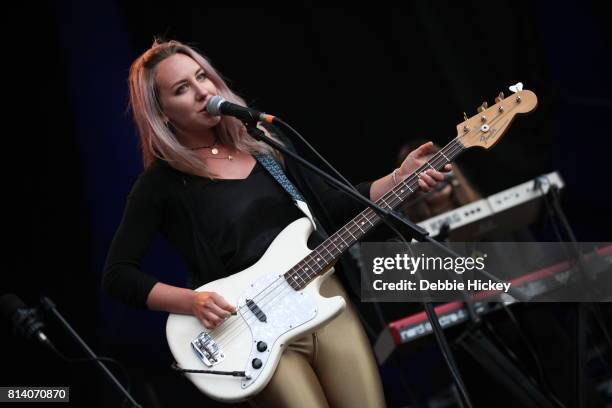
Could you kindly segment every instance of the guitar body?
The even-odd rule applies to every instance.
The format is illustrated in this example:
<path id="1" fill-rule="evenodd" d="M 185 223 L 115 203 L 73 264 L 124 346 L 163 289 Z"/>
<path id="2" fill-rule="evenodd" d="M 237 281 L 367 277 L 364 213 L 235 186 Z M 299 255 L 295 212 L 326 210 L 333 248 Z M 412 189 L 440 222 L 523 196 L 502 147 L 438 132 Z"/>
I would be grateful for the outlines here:
<path id="1" fill-rule="evenodd" d="M 171 314 L 167 320 L 166 333 L 169 346 L 176 361 L 182 368 L 224 371 L 244 371 L 249 378 L 205 373 L 186 373 L 187 377 L 203 392 L 212 398 L 226 402 L 241 401 L 258 393 L 267 385 L 274 373 L 283 351 L 291 341 L 319 328 L 340 314 L 346 306 L 343 298 L 339 296 L 327 298 L 321 296 L 319 290 L 325 279 L 334 271 L 332 267 L 324 274 L 317 277 L 304 288 L 296 292 L 282 276 L 312 251 L 307 246 L 307 241 L 313 229 L 308 218 L 301 218 L 288 225 L 276 238 L 259 261 L 247 269 L 234 275 L 205 284 L 195 290 L 217 292 L 238 309 L 237 316 L 232 316 L 210 333 L 195 316 Z M 213 341 L 219 348 L 217 352 L 217 362 L 207 365 L 199 356 L 191 343 L 202 334 L 201 343 L 208 341 L 208 350 L 214 350 Z M 258 363 L 252 364 L 255 359 L 261 361 L 261 367 L 254 368 Z M 263 348 L 261 341 L 267 346 L 264 351 L 258 350 L 258 345 Z"/>

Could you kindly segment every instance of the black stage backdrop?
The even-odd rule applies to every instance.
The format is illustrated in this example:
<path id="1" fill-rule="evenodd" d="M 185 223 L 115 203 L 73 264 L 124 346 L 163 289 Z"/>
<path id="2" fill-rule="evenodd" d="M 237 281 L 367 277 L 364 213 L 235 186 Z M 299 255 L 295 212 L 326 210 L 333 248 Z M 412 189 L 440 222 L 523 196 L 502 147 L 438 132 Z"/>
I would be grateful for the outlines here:
<path id="1" fill-rule="evenodd" d="M 189 384 L 166 370 L 170 361 L 163 334 L 163 314 L 129 310 L 100 294 L 100 277 L 106 251 L 119 220 L 127 192 L 141 169 L 135 133 L 127 110 L 126 78 L 130 62 L 150 45 L 155 35 L 195 44 L 251 106 L 280 116 L 299 130 L 353 182 L 381 176 L 393 170 L 396 152 L 402 144 L 423 137 L 446 145 L 466 111 L 470 117 L 484 100 L 488 101 L 520 80 L 540 97 L 536 113 L 516 120 L 506 137 L 491 151 L 469 150 L 459 161 L 468 176 L 485 196 L 557 169 L 567 183 L 562 202 L 579 241 L 609 241 L 612 200 L 608 179 L 612 112 L 609 15 L 599 3 L 581 2 L 411 2 L 404 7 L 379 7 L 321 8 L 302 1 L 291 8 L 260 7 L 246 8 L 206 7 L 186 2 L 71 2 L 15 3 L 5 13 L 4 58 L 4 143 L 6 246 L 2 291 L 16 293 L 32 306 L 41 294 L 51 297 L 80 334 L 100 353 L 116 357 L 127 365 L 136 395 L 151 406 L 200 406 L 202 400 Z M 117 393 L 91 364 L 68 365 L 49 353 L 10 335 L 8 322 L 2 321 L 2 385 L 70 385 L 72 406 L 117 406 Z M 186 278 L 178 256 L 160 239 L 144 267 L 167 281 L 181 284 Z M 75 356 L 81 352 L 50 318 L 47 330 L 64 353 Z M 389 406 L 403 404 L 389 397 Z"/>

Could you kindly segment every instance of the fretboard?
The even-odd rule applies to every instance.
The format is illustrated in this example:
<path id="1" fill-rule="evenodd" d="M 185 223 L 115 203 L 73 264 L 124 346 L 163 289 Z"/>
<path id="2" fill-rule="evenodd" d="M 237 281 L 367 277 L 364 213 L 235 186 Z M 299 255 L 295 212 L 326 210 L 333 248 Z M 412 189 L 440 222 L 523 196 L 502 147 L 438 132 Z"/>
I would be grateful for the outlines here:
<path id="1" fill-rule="evenodd" d="M 345 251 L 361 239 L 372 229 L 381 222 L 381 218 L 374 210 L 367 208 L 319 245 L 312 252 L 284 274 L 286 281 L 296 290 L 302 289 L 320 274 L 328 270 Z M 463 145 L 456 138 L 435 154 L 432 158 L 404 180 L 396 185 L 375 202 L 376 204 L 385 209 L 393 210 L 399 207 L 411 195 L 419 189 L 418 182 L 418 174 L 430 169 L 440 170 L 447 164 L 453 161 L 464 149 Z"/>

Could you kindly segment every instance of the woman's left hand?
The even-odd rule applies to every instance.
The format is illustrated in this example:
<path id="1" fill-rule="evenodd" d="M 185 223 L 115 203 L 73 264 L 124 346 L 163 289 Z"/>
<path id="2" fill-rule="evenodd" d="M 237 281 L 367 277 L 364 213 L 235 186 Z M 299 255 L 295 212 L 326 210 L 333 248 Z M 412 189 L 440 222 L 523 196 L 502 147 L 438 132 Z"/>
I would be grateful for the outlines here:
<path id="1" fill-rule="evenodd" d="M 433 142 L 430 141 L 420 146 L 416 149 L 409 153 L 397 171 L 398 175 L 402 180 L 413 173 L 429 159 L 431 155 L 431 151 L 433 147 Z M 424 172 L 419 174 L 419 179 L 418 183 L 423 191 L 428 192 L 444 179 L 444 175 L 439 171 L 430 168 Z M 448 164 L 443 168 L 443 172 L 451 171 L 452 167 L 452 164 Z"/>

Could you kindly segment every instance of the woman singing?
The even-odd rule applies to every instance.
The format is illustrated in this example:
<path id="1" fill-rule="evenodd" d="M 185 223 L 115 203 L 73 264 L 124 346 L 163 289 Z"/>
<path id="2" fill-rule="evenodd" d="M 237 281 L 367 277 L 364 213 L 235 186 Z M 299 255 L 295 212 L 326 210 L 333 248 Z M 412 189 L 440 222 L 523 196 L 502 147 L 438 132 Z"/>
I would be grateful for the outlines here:
<path id="1" fill-rule="evenodd" d="M 245 106 L 245 102 L 231 90 L 207 60 L 192 48 L 177 41 L 157 42 L 133 62 L 129 76 L 130 105 L 138 131 L 145 169 L 135 183 L 129 195 L 122 220 L 111 245 L 106 262 L 103 285 L 108 294 L 130 305 L 174 313 L 195 315 L 207 329 L 214 329 L 236 309 L 220 294 L 167 285 L 141 270 L 140 265 L 155 234 L 160 231 L 177 249 L 188 266 L 193 287 L 239 272 L 257 262 L 277 235 L 289 224 L 304 215 L 284 188 L 264 167 L 258 158 L 273 158 L 307 203 L 317 223 L 321 224 L 313 234 L 313 240 L 320 240 L 362 210 L 352 200 L 268 146 L 251 138 L 241 122 L 231 117 L 212 116 L 205 110 L 210 97 L 218 95 L 233 103 Z M 384 397 L 376 363 L 361 325 L 338 278 L 333 274 L 324 284 L 321 291 L 324 296 L 341 295 L 347 300 L 347 308 L 340 316 L 318 331 L 298 339 L 285 350 L 275 373 L 265 389 L 249 401 L 252 406 L 307 407 L 384 407 Z M 423 164 L 433 144 L 427 143 L 414 150 L 394 172 L 375 181 L 358 185 L 358 191 L 375 201 L 397 183 Z M 440 172 L 430 170 L 420 175 L 419 185 L 426 192 L 444 178 Z M 263 129 L 271 136 L 289 146 L 282 135 L 272 129 Z"/>

